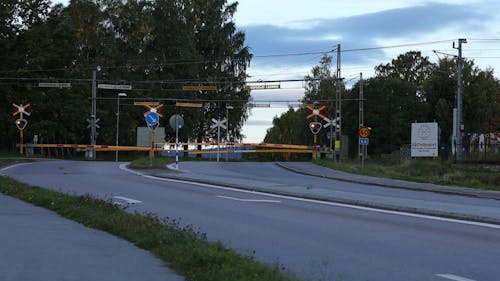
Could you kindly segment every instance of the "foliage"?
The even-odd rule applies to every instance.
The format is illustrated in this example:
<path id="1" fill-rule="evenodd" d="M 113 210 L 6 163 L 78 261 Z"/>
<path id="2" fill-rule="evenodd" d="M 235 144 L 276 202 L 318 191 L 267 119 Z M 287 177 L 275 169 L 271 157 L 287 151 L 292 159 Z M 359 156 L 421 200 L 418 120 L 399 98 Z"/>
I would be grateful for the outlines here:
<path id="1" fill-rule="evenodd" d="M 242 256 L 227 248 L 220 242 L 209 242 L 204 234 L 194 231 L 191 226 L 183 226 L 176 220 L 162 219 L 150 214 L 129 213 L 110 202 L 106 202 L 89 196 L 72 196 L 57 192 L 26 185 L 5 177 L 0 177 L 0 192 L 56 212 L 62 216 L 71 219 L 89 227 L 105 231 L 134 243 L 137 246 L 151 252 L 164 261 L 166 265 L 185 277 L 187 281 L 191 280 L 201 281 L 244 280 L 290 280 L 281 273 L 279 268 L 259 263 L 252 256 Z"/>
<path id="2" fill-rule="evenodd" d="M 376 67 L 376 75 L 363 83 L 364 101 L 364 125 L 372 128 L 368 153 L 375 156 L 396 151 L 403 145 L 410 144 L 411 122 L 438 122 L 441 133 L 439 137 L 441 147 L 449 148 L 452 131 L 453 109 L 456 105 L 456 60 L 440 59 L 437 64 L 432 63 L 418 51 L 410 51 L 397 57 L 387 64 L 381 64 Z M 464 86 L 463 91 L 463 118 L 466 132 L 488 133 L 500 131 L 500 82 L 493 77 L 493 70 L 489 69 L 484 71 L 477 68 L 472 61 L 465 60 L 463 71 Z M 308 111 L 304 110 L 291 110 L 273 120 L 273 126 L 266 135 L 266 141 L 303 144 L 311 144 L 311 137 L 304 118 Z M 336 78 L 331 74 L 331 58 L 323 57 L 318 65 L 311 70 L 312 76 L 307 76 L 306 94 L 303 100 L 304 105 L 316 100 L 322 105 L 328 105 L 327 115 L 332 116 L 334 105 L 329 103 L 334 95 Z M 358 138 L 357 140 L 360 84 L 358 81 L 350 90 L 343 90 L 342 115 L 342 132 L 349 137 L 349 151 L 352 158 L 357 151 Z M 329 145 L 325 129 L 318 134 L 318 145 Z"/>
<path id="3" fill-rule="evenodd" d="M 237 29 L 233 21 L 238 3 L 227 4 L 225 0 L 208 1 L 194 0 L 123 1 L 109 0 L 98 1 L 86 0 L 71 0 L 67 6 L 57 5 L 50 7 L 49 0 L 10 0 L 0 5 L 0 46 L 1 50 L 0 81 L 4 85 L 0 90 L 0 108 L 10 108 L 12 103 L 32 103 L 32 114 L 28 119 L 29 123 L 25 131 L 25 140 L 30 141 L 35 134 L 39 136 L 39 142 L 62 143 L 89 143 L 89 135 L 86 120 L 90 114 L 91 76 L 96 69 L 98 83 L 119 84 L 132 82 L 133 90 L 122 100 L 120 120 L 120 143 L 126 145 L 135 144 L 136 127 L 145 126 L 143 116 L 144 109 L 133 105 L 132 101 L 147 99 L 160 100 L 165 106 L 165 118 L 160 121 L 163 126 L 168 123 L 168 119 L 173 113 L 183 114 L 188 121 L 180 132 L 180 140 L 196 139 L 203 142 L 213 137 L 208 128 L 211 119 L 226 115 L 225 104 L 235 106 L 229 113 L 231 136 L 239 139 L 242 125 L 247 116 L 244 106 L 250 97 L 243 84 L 251 57 L 249 49 L 245 44 L 245 34 Z M 117 102 L 118 90 L 98 90 L 97 116 L 100 120 L 97 143 L 112 144 L 115 140 Z M 0 129 L 5 133 L 0 138 L 0 147 L 14 149 L 17 131 L 7 110 L 2 110 L 0 114 Z M 182 99 L 197 100 L 206 104 L 202 109 L 176 108 L 175 102 Z M 183 85 L 208 84 L 217 86 L 217 91 L 181 91 Z M 37 88 L 37 82 L 70 82 L 71 89 Z M 168 141 L 174 137 L 174 130 L 166 130 Z M 228 101 L 224 104 L 211 102 L 215 99 Z"/>

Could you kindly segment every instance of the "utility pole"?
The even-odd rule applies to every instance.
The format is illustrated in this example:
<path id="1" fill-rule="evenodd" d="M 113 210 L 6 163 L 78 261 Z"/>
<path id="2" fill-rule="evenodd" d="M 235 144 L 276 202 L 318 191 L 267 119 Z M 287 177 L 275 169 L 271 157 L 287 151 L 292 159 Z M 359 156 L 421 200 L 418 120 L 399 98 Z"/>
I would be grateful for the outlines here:
<path id="1" fill-rule="evenodd" d="M 341 93 L 342 89 L 341 66 L 341 46 L 339 43 L 337 46 L 337 67 L 336 76 L 337 80 L 336 95 L 336 107 L 335 111 L 336 119 L 337 124 L 335 129 L 334 148 L 334 161 L 336 162 L 337 161 L 336 154 L 336 144 L 339 139 L 340 143 L 339 151 L 342 151 L 341 132 L 342 125 L 341 112 Z M 339 155 L 339 162 L 340 160 L 340 153 Z"/>
<path id="2" fill-rule="evenodd" d="M 462 44 L 467 42 L 467 40 L 461 37 L 458 41 L 458 51 L 457 74 L 457 112 L 456 125 L 455 123 L 456 129 L 456 136 L 457 140 L 456 149 L 456 156 L 458 161 L 462 160 L 462 123 L 463 125 L 462 118 L 462 90 L 463 84 L 462 71 L 463 67 L 462 48 Z"/>
<path id="3" fill-rule="evenodd" d="M 358 129 L 364 126 L 364 107 L 363 109 L 364 103 L 363 105 L 364 99 L 364 90 L 363 75 L 364 74 L 360 73 L 359 92 L 359 116 L 358 114 L 359 125 Z M 358 142 L 358 155 L 362 162 L 364 161 L 364 154 L 365 152 L 364 147 L 359 140 Z M 360 138 L 358 135 L 358 139 Z M 363 165 L 364 163 L 362 163 L 362 167 Z"/>
<path id="4" fill-rule="evenodd" d="M 95 160 L 96 156 L 95 154 L 95 150 L 94 146 L 96 145 L 96 94 L 97 90 L 96 79 L 96 70 L 93 70 L 92 75 L 92 86 L 91 115 L 90 122 L 91 120 L 91 132 L 90 143 L 92 147 L 90 153 L 89 157 L 91 160 Z"/>

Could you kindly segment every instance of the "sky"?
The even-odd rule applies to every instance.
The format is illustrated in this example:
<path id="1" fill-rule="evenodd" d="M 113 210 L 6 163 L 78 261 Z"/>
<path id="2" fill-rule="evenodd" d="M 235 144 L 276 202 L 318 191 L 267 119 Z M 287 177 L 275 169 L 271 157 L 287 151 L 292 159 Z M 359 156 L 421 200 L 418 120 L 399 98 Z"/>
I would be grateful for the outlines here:
<path id="1" fill-rule="evenodd" d="M 475 64 L 482 69 L 493 67 L 496 78 L 500 78 L 500 2 L 496 0 L 437 0 L 433 1 L 419 0 L 361 0 L 343 1 L 321 0 L 240 0 L 234 19 L 238 29 L 246 33 L 246 42 L 254 56 L 248 71 L 250 81 L 263 80 L 302 79 L 318 63 L 323 54 L 332 50 L 340 43 L 343 51 L 377 47 L 400 46 L 398 47 L 359 51 L 341 52 L 341 73 L 348 85 L 357 82 L 362 71 L 364 79 L 373 75 L 375 66 L 388 63 L 399 55 L 411 50 L 420 51 L 433 62 L 448 55 L 457 55 L 457 50 L 452 47 L 453 40 L 460 38 L 467 38 L 467 44 L 463 45 L 463 56 L 474 60 Z M 245 142 L 262 142 L 268 127 L 272 127 L 272 119 L 287 110 L 287 105 L 302 98 L 304 90 L 301 82 L 280 83 L 281 90 L 256 90 L 251 93 L 256 103 L 265 103 L 271 101 L 284 101 L 277 103 L 272 103 L 272 108 L 253 108 L 242 133 L 246 135 Z M 315 53 L 308 55 L 276 57 L 271 55 L 294 54 L 298 53 Z"/>

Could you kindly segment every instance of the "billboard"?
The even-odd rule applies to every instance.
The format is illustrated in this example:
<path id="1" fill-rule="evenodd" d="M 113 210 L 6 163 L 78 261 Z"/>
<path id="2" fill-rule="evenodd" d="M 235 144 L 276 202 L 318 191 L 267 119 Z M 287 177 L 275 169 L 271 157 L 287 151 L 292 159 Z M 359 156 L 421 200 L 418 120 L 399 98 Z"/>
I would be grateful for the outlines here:
<path id="1" fill-rule="evenodd" d="M 438 123 L 412 123 L 411 134 L 411 157 L 438 157 Z"/>

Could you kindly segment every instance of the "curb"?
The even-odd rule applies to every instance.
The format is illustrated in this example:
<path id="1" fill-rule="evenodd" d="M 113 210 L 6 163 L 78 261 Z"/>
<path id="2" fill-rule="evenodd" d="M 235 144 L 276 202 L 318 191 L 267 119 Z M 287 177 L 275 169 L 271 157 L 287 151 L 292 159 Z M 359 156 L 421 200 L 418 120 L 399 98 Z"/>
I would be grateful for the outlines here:
<path id="1" fill-rule="evenodd" d="M 388 184 L 373 182 L 369 182 L 365 180 L 348 179 L 340 177 L 334 177 L 336 176 L 318 174 L 305 171 L 290 167 L 280 162 L 276 162 L 277 166 L 295 173 L 316 177 L 332 179 L 340 181 L 355 183 L 360 184 L 371 185 L 390 188 L 410 190 L 414 191 L 427 192 L 431 192 L 440 194 L 455 195 L 470 197 L 475 198 L 487 199 L 500 200 L 500 193 L 497 197 L 493 196 L 488 196 L 488 194 L 472 193 L 462 191 L 458 190 L 442 190 L 427 188 L 417 188 L 413 187 L 386 183 Z"/>
<path id="2" fill-rule="evenodd" d="M 335 198 L 331 197 L 331 198 L 312 196 L 305 194 L 299 194 L 291 192 L 279 192 L 256 187 L 252 187 L 234 184 L 230 184 L 218 181 L 194 179 L 185 177 L 172 175 L 150 174 L 150 176 L 161 178 L 177 180 L 188 182 L 192 182 L 204 184 L 215 185 L 231 188 L 277 195 L 293 197 L 311 200 L 328 202 L 377 209 L 389 211 L 403 212 L 421 215 L 434 216 L 438 217 L 482 223 L 500 225 L 500 219 L 462 214 L 443 212 L 425 209 L 420 209 L 401 206 L 388 205 L 358 200 L 351 200 Z"/>

